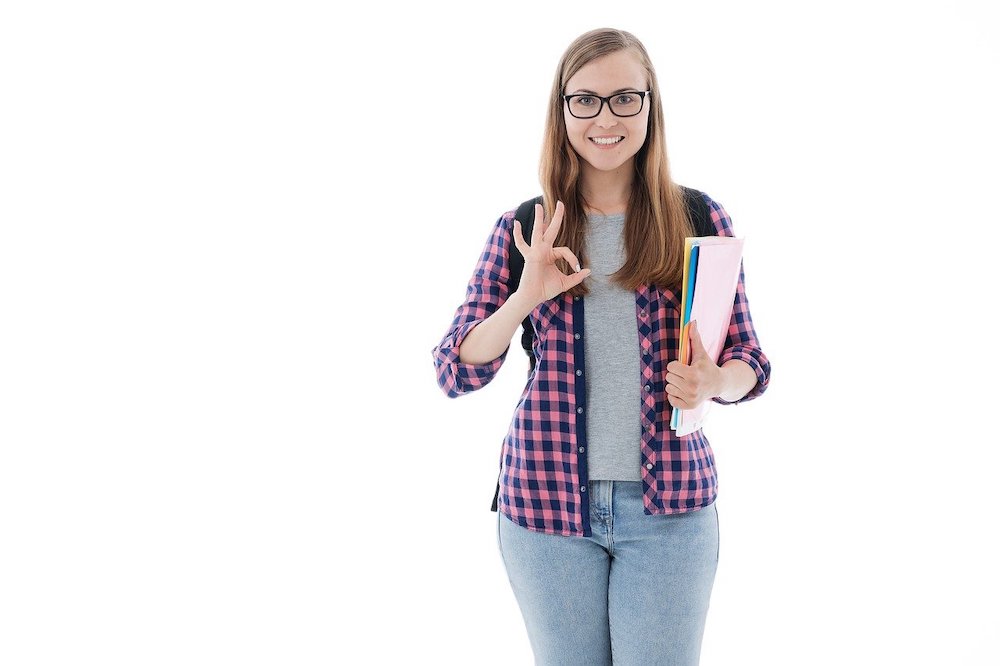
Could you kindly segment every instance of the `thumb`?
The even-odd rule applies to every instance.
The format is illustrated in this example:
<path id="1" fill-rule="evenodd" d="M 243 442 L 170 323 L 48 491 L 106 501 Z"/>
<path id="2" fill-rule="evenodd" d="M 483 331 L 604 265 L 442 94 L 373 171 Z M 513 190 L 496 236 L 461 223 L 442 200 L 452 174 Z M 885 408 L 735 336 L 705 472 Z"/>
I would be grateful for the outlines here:
<path id="1" fill-rule="evenodd" d="M 702 341 L 700 333 L 698 330 L 696 320 L 693 320 L 690 325 L 690 336 L 692 347 L 692 362 L 702 357 L 707 356 L 707 352 Z"/>
<path id="2" fill-rule="evenodd" d="M 570 280 L 570 288 L 581 283 L 585 278 L 589 276 L 591 272 L 591 268 L 584 268 L 577 272 L 573 273 L 566 277 Z"/>

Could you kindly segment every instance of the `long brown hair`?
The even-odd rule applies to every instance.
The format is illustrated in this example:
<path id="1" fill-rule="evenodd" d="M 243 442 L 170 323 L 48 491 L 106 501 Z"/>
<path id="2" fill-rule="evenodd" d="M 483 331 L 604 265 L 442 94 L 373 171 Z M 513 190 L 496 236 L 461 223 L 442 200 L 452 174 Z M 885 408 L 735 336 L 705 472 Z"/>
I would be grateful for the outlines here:
<path id="1" fill-rule="evenodd" d="M 667 157 L 661 95 L 654 69 L 647 52 L 641 42 L 629 32 L 612 29 L 597 29 L 581 35 L 567 48 L 558 65 L 553 83 L 543 140 L 539 173 L 542 187 L 546 221 L 551 219 L 557 201 L 561 200 L 565 206 L 564 218 L 554 246 L 567 245 L 580 260 L 582 266 L 587 267 L 585 240 L 585 199 L 582 192 L 580 159 L 569 142 L 563 114 L 565 85 L 568 80 L 590 61 L 626 49 L 631 50 L 645 68 L 648 81 L 650 109 L 645 143 L 634 157 L 635 173 L 627 208 L 623 234 L 625 263 L 611 278 L 620 286 L 632 290 L 646 282 L 670 289 L 678 289 L 682 279 L 684 237 L 694 235 L 686 209 L 682 189 L 671 180 Z M 585 281 L 567 291 L 574 296 L 589 293 Z M 557 264 L 566 274 L 574 271 L 564 259 L 558 259 Z"/>

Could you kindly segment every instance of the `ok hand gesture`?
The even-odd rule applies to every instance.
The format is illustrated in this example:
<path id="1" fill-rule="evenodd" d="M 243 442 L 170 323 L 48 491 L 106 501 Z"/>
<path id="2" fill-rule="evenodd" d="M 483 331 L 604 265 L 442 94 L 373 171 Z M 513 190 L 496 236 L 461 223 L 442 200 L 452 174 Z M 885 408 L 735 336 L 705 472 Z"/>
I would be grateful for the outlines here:
<path id="1" fill-rule="evenodd" d="M 580 269 L 578 259 L 567 246 L 552 247 L 564 216 L 564 205 L 558 200 L 552 221 L 547 224 L 544 219 L 544 210 L 541 204 L 535 204 L 535 220 L 532 231 L 530 246 L 526 243 L 522 233 L 520 221 L 514 219 L 514 239 L 516 247 L 524 257 L 524 266 L 517 292 L 521 294 L 534 305 L 553 298 L 580 283 L 590 275 L 591 270 L 587 268 Z M 560 258 L 567 260 L 571 266 L 576 267 L 577 272 L 569 275 L 564 274 L 554 263 Z"/>

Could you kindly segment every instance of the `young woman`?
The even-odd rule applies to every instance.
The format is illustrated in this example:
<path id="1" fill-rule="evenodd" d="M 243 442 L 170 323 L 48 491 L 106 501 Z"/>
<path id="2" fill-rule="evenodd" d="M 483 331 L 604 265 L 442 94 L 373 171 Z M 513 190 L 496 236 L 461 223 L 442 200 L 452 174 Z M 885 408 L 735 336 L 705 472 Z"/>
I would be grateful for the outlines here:
<path id="1" fill-rule="evenodd" d="M 528 317 L 534 333 L 534 364 L 500 451 L 497 543 L 538 664 L 697 664 L 719 553 L 716 468 L 712 450 L 702 430 L 679 437 L 669 427 L 672 408 L 693 408 L 708 399 L 727 405 L 761 396 L 768 384 L 771 366 L 758 344 L 749 311 L 741 268 L 729 333 L 719 359 L 709 359 L 693 326 L 691 364 L 676 361 L 680 329 L 679 301 L 684 238 L 697 235 L 688 210 L 699 204 L 718 235 L 734 236 L 726 210 L 705 194 L 673 183 L 668 167 L 660 89 L 645 47 L 630 33 L 605 28 L 581 35 L 568 47 L 557 68 L 548 113 L 540 171 L 544 205 L 537 206 L 529 240 L 511 210 L 496 222 L 451 327 L 433 352 L 439 385 L 452 398 L 483 387 L 496 375 L 520 322 Z M 517 251 L 525 258 L 519 285 L 511 292 L 509 259 Z"/>

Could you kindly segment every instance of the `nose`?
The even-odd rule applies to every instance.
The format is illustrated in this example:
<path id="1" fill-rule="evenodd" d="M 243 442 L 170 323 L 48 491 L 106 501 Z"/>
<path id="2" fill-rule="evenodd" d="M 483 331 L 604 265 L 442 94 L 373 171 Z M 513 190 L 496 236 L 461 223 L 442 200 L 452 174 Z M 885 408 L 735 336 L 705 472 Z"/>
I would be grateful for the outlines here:
<path id="1" fill-rule="evenodd" d="M 601 111 L 595 119 L 595 124 L 603 128 L 608 128 L 618 123 L 617 118 L 611 111 L 610 106 L 610 102 L 603 104 Z"/>

